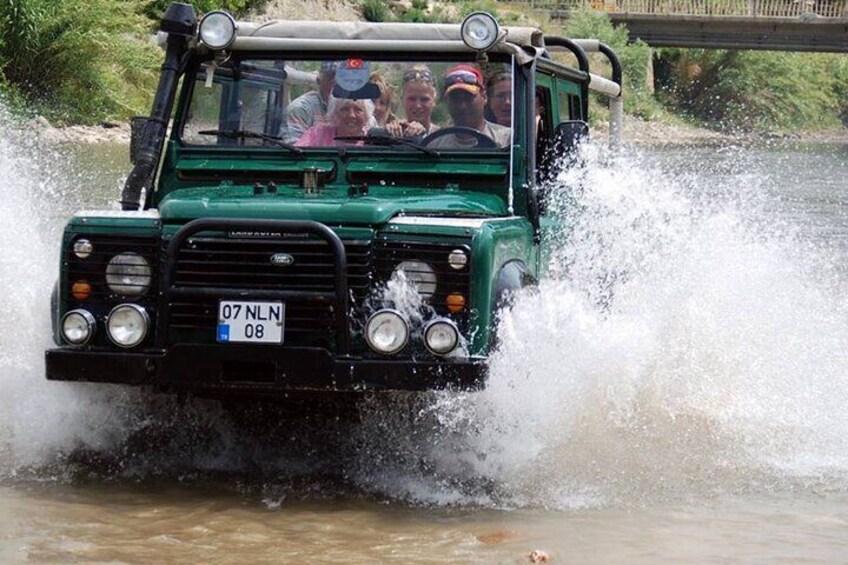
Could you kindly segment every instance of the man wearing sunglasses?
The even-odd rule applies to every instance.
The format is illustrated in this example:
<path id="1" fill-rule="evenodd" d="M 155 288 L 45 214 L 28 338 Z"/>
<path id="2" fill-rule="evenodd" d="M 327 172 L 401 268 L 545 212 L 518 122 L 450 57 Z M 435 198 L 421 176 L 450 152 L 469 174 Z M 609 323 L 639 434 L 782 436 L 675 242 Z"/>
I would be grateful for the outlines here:
<path id="1" fill-rule="evenodd" d="M 455 126 L 473 129 L 484 137 L 459 132 L 448 134 L 433 140 L 428 146 L 437 149 L 462 149 L 487 148 L 486 138 L 491 139 L 495 147 L 507 147 L 511 141 L 511 128 L 485 120 L 485 110 L 487 102 L 487 96 L 482 75 L 479 69 L 471 65 L 458 65 L 447 71 L 443 79 L 443 92 L 449 113 Z"/>

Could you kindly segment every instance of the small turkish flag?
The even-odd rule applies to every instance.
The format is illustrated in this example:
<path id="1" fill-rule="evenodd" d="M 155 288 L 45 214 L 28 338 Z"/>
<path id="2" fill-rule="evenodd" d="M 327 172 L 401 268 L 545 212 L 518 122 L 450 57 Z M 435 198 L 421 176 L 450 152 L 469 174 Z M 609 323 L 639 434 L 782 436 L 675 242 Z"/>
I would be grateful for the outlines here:
<path id="1" fill-rule="evenodd" d="M 347 64 L 347 68 L 352 69 L 359 69 L 363 67 L 363 60 L 361 59 L 348 59 Z"/>

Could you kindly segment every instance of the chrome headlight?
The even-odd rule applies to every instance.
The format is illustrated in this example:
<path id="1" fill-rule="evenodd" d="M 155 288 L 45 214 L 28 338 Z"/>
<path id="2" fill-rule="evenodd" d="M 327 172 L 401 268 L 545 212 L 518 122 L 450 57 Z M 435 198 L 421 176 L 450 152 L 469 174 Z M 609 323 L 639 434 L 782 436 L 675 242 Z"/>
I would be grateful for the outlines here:
<path id="1" fill-rule="evenodd" d="M 92 314 L 85 310 L 73 310 L 66 313 L 62 320 L 62 326 L 61 330 L 63 338 L 71 345 L 79 346 L 84 345 L 90 341 L 94 334 L 96 329 L 96 321 Z"/>
<path id="2" fill-rule="evenodd" d="M 399 312 L 389 309 L 384 309 L 373 314 L 366 324 L 365 335 L 368 345 L 376 352 L 387 355 L 396 353 L 405 347 L 408 341 L 410 332 L 408 323 Z"/>
<path id="3" fill-rule="evenodd" d="M 464 43 L 472 49 L 479 51 L 485 51 L 489 49 L 498 41 L 500 34 L 499 27 L 496 20 L 491 14 L 484 12 L 475 12 L 466 17 L 461 26 L 461 36 Z"/>
<path id="4" fill-rule="evenodd" d="M 437 278 L 434 269 L 429 264 L 422 261 L 412 260 L 404 261 L 397 265 L 392 274 L 392 279 L 399 280 L 404 279 L 410 282 L 418 293 L 424 298 L 430 298 L 435 293 L 437 285 Z"/>
<path id="5" fill-rule="evenodd" d="M 123 304 L 115 307 L 109 314 L 106 323 L 108 336 L 112 342 L 120 347 L 131 348 L 142 342 L 149 330 L 150 320 L 145 309 L 135 304 Z"/>
<path id="6" fill-rule="evenodd" d="M 459 333 L 454 323 L 448 319 L 443 318 L 434 320 L 427 324 L 424 331 L 424 341 L 425 345 L 429 351 L 437 355 L 444 355 L 449 353 L 455 349 L 459 341 Z"/>
<path id="7" fill-rule="evenodd" d="M 199 33 L 201 41 L 210 48 L 216 50 L 225 49 L 235 40 L 237 25 L 233 18 L 229 13 L 222 11 L 212 11 L 205 15 L 201 21 L 199 28 Z"/>
<path id="8" fill-rule="evenodd" d="M 138 296 L 146 293 L 149 288 L 151 280 L 151 268 L 147 260 L 140 254 L 133 252 L 123 252 L 111 258 L 106 267 L 106 282 L 111 291 L 124 296 Z"/>

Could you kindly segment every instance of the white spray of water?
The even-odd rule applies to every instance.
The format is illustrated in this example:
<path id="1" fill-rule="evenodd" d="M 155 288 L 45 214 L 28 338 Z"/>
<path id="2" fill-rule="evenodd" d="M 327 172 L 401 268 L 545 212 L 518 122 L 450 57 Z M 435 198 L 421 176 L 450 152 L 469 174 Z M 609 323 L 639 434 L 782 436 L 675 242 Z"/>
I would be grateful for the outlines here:
<path id="1" fill-rule="evenodd" d="M 64 171 L 59 157 L 43 147 L 35 137 L 9 126 L 9 116 L 0 111 L 0 177 L 0 250 L 4 264 L 0 271 L 0 287 L 3 293 L 0 333 L 0 477 L 13 475 L 22 468 L 42 465 L 69 451 L 81 447 L 103 449 L 113 445 L 124 436 L 126 414 L 120 407 L 125 393 L 88 386 L 46 382 L 44 376 L 43 350 L 52 346 L 50 319 L 50 294 L 58 273 L 58 255 L 60 228 L 55 223 L 56 203 L 65 200 L 85 179 L 60 178 Z"/>
<path id="2" fill-rule="evenodd" d="M 784 488 L 789 484 L 819 482 L 842 489 L 848 464 L 848 329 L 843 282 L 838 280 L 827 252 L 811 243 L 802 244 L 778 217 L 763 222 L 767 176 L 744 173 L 732 178 L 733 185 L 715 186 L 707 169 L 687 178 L 646 167 L 635 152 L 608 163 L 595 147 L 587 147 L 584 164 L 559 179 L 554 205 L 561 227 L 551 235 L 555 246 L 550 275 L 537 289 L 523 293 L 500 319 L 501 347 L 492 358 L 489 388 L 481 394 L 439 396 L 428 412 L 441 434 L 413 434 L 421 419 L 377 425 L 369 432 L 385 431 L 371 451 L 402 444 L 407 457 L 377 478 L 388 491 L 431 502 L 461 501 L 570 507 L 744 489 Z M 462 479 L 478 478 L 469 495 Z M 479 478 L 489 479 L 489 489 L 479 489 Z M 434 464 L 420 468 L 420 456 Z M 363 473 L 369 485 L 375 474 Z"/>

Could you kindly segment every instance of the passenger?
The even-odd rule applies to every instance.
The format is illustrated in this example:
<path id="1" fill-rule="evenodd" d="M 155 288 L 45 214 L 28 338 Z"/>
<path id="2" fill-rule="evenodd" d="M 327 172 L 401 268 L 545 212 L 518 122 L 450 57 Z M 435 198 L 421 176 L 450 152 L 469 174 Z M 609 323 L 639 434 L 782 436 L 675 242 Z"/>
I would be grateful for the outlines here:
<path id="1" fill-rule="evenodd" d="M 318 89 L 307 92 L 292 101 L 287 108 L 286 114 L 287 129 L 283 136 L 288 142 L 293 142 L 299 139 L 313 125 L 326 122 L 329 98 L 335 83 L 335 74 L 337 67 L 337 63 L 332 61 L 326 61 L 321 64 L 321 68 L 317 76 Z"/>
<path id="2" fill-rule="evenodd" d="M 439 129 L 431 120 L 432 113 L 437 101 L 437 94 L 434 76 L 427 66 L 421 65 L 415 65 L 403 74 L 402 100 L 405 114 L 405 120 L 400 120 L 394 123 L 387 124 L 387 129 L 391 135 L 398 137 L 413 137 L 427 135 Z"/>
<path id="3" fill-rule="evenodd" d="M 380 90 L 380 97 L 372 100 L 374 107 L 374 120 L 377 127 L 385 127 L 389 123 L 399 121 L 393 111 L 394 99 L 394 90 L 383 75 L 379 72 L 373 72 L 369 78 L 369 82 L 376 85 Z"/>
<path id="4" fill-rule="evenodd" d="M 309 128 L 300 139 L 295 142 L 294 146 L 319 147 L 328 147 L 354 145 L 362 145 L 363 141 L 348 141 L 335 139 L 340 137 L 359 136 L 366 134 L 373 117 L 373 103 L 369 100 L 359 100 L 329 97 L 328 110 L 329 122 L 316 124 Z"/>
<path id="5" fill-rule="evenodd" d="M 508 146 L 511 142 L 511 129 L 485 119 L 484 113 L 487 101 L 487 97 L 481 73 L 477 68 L 470 65 L 459 65 L 450 69 L 444 76 L 443 89 L 449 113 L 455 126 L 471 128 L 491 139 L 499 147 Z M 434 140 L 428 145 L 433 148 L 461 149 L 477 147 L 481 142 L 476 136 L 458 133 L 459 134 L 449 134 Z"/>
<path id="6" fill-rule="evenodd" d="M 508 72 L 497 72 L 488 79 L 486 90 L 488 99 L 487 114 L 487 119 L 507 127 L 511 127 L 512 115 L 512 75 Z"/>

